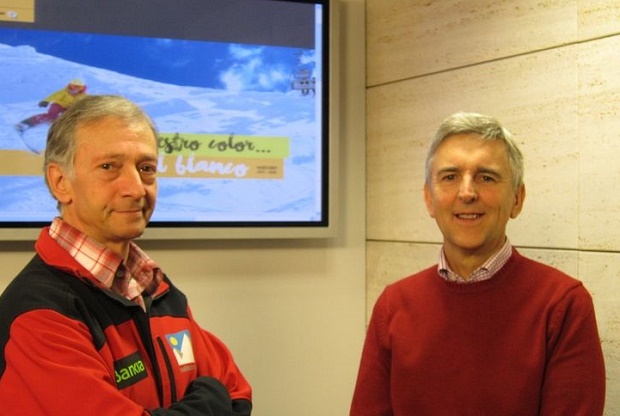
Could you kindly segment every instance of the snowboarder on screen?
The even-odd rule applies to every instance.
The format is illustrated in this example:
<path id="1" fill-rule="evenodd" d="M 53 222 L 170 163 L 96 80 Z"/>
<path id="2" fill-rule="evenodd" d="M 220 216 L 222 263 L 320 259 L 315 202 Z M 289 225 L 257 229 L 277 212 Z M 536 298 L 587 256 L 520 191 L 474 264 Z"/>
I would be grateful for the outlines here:
<path id="1" fill-rule="evenodd" d="M 86 85 L 80 79 L 75 79 L 69 82 L 67 86 L 53 93 L 38 103 L 39 107 L 44 108 L 48 108 L 47 112 L 34 115 L 23 120 L 15 126 L 20 133 L 31 127 L 44 123 L 51 123 L 58 117 L 77 100 L 83 97 L 86 93 Z"/>

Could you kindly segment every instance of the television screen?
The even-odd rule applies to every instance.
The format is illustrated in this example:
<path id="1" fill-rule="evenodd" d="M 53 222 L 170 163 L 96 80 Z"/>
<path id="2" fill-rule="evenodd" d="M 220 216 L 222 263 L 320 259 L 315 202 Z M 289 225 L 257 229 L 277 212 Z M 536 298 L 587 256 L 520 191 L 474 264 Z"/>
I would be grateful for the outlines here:
<path id="1" fill-rule="evenodd" d="M 110 0 L 103 2 L 92 0 L 7 0 L 0 7 L 0 185 L 0 238 L 9 239 L 40 228 L 58 214 L 41 174 L 48 125 L 70 105 L 75 94 L 120 94 L 136 102 L 153 118 L 159 131 L 159 192 L 155 211 L 145 236 L 153 238 L 313 237 L 330 236 L 330 120 L 333 115 L 330 86 L 331 0 Z"/>

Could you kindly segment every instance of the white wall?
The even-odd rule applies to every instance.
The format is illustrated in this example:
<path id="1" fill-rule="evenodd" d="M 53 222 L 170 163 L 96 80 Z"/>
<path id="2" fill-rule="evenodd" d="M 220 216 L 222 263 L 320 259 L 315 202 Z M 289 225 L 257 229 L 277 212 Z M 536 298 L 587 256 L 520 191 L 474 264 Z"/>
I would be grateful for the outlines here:
<path id="1" fill-rule="evenodd" d="M 339 193 L 338 215 L 339 233 L 334 239 L 301 241 L 287 240 L 252 241 L 244 240 L 177 242 L 146 242 L 140 243 L 188 296 L 197 320 L 227 343 L 254 389 L 254 416 L 339 416 L 347 414 L 356 374 L 365 328 L 365 175 L 364 0 L 342 0 L 339 17 L 341 70 L 339 76 L 341 102 L 340 117 L 339 158 L 336 164 Z M 0 242 L 0 289 L 4 287 L 32 256 L 32 242 Z"/>

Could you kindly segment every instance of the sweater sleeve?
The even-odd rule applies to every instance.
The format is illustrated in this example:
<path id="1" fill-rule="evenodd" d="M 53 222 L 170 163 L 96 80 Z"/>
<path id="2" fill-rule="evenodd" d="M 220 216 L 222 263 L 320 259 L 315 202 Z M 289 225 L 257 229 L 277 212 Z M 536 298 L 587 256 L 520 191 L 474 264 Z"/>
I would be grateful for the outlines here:
<path id="1" fill-rule="evenodd" d="M 573 416 L 594 416 L 603 414 L 605 395 L 605 372 L 603 355 L 592 300 L 589 294 L 582 285 L 578 285 L 568 292 L 564 297 L 552 310 L 548 325 L 547 364 L 541 397 L 541 407 L 540 416 L 568 415 Z"/>
<path id="2" fill-rule="evenodd" d="M 387 323 L 389 319 L 387 303 L 387 294 L 385 290 L 375 304 L 367 332 L 362 354 L 358 375 L 350 410 L 350 416 L 389 416 L 393 415 L 390 397 L 390 376 L 391 354 L 387 337 Z"/>

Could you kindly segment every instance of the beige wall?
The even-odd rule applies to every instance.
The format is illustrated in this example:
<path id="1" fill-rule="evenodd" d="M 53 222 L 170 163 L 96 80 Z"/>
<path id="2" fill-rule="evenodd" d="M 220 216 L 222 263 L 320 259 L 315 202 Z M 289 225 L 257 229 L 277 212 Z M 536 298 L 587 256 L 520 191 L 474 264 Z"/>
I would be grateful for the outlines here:
<path id="1" fill-rule="evenodd" d="M 617 159 L 620 149 L 620 68 L 618 54 L 620 47 L 620 6 L 617 1 L 551 0 L 534 2 L 527 0 L 498 1 L 468 0 L 456 1 L 367 0 L 367 313 L 385 284 L 436 262 L 441 237 L 433 221 L 428 217 L 422 201 L 423 163 L 427 142 L 443 118 L 458 110 L 484 112 L 498 117 L 515 135 L 525 155 L 527 196 L 523 214 L 509 226 L 509 237 L 525 254 L 551 264 L 583 280 L 594 298 L 608 371 L 606 415 L 620 415 L 620 205 L 620 166 Z"/>
<path id="2" fill-rule="evenodd" d="M 340 50 L 341 70 L 337 78 L 341 101 L 339 136 L 340 152 L 335 167 L 338 179 L 338 236 L 328 240 L 309 240 L 253 241 L 143 242 L 142 246 L 157 260 L 174 281 L 188 296 L 197 320 L 227 343 L 254 388 L 254 416 L 340 416 L 347 415 L 364 335 L 365 295 L 365 200 L 364 167 L 365 154 L 364 89 L 364 0 L 342 0 L 340 9 L 339 26 L 341 31 Z M 20 270 L 32 254 L 32 243 L 0 242 L 0 290 Z"/>

